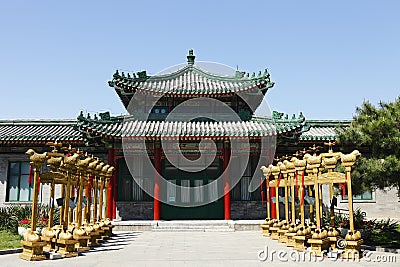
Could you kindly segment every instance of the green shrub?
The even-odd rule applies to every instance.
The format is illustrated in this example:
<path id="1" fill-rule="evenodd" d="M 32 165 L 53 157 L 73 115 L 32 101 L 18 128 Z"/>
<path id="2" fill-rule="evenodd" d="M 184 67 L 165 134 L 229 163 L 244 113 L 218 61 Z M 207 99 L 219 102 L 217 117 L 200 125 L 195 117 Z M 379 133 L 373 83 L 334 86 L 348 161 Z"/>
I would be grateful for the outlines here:
<path id="1" fill-rule="evenodd" d="M 370 220 L 366 220 L 366 214 L 360 209 L 356 209 L 354 212 L 354 225 L 355 229 L 360 230 L 362 234 L 362 238 L 364 239 L 364 244 L 368 245 L 377 246 L 381 246 L 391 248 L 400 248 L 400 227 L 399 223 L 391 219 L 375 220 L 377 219 Z M 349 228 L 349 218 L 348 214 L 335 214 L 334 221 L 335 227 L 345 228 Z M 323 217 L 323 221 L 324 225 L 330 225 L 330 216 L 329 212 L 325 212 Z"/>
<path id="2" fill-rule="evenodd" d="M 31 218 L 32 212 L 32 205 L 10 205 L 8 206 L 0 207 L 0 230 L 8 231 L 13 233 L 17 233 L 18 226 L 18 222 L 22 220 Z M 43 218 L 48 219 L 49 217 L 49 207 L 46 205 L 38 205 L 38 212 L 37 217 L 38 221 L 44 221 Z M 60 213 L 58 208 L 54 208 L 54 224 L 59 224 Z"/>

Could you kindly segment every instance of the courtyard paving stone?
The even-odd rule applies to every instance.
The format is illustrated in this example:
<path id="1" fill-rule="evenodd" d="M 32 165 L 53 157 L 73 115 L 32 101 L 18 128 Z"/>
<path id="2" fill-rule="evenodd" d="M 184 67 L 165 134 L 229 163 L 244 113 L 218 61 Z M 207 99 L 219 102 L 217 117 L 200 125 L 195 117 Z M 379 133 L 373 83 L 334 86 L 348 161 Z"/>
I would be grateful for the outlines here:
<path id="1" fill-rule="evenodd" d="M 217 232 L 150 232 L 119 232 L 102 245 L 89 251 L 75 258 L 43 261 L 39 262 L 29 262 L 19 259 L 17 254 L 0 256 L 0 266 L 72 266 L 86 267 L 105 266 L 109 267 L 116 266 L 296 266 L 300 265 L 328 266 L 399 266 L 400 255 L 381 252 L 372 252 L 368 259 L 364 258 L 359 261 L 344 261 L 340 260 L 334 261 L 324 257 L 322 265 L 320 257 L 315 263 L 313 259 L 300 262 L 293 260 L 288 256 L 293 250 L 279 243 L 268 238 L 262 237 L 259 231 Z M 275 254 L 274 259 L 269 258 L 265 261 L 259 261 L 258 252 L 264 249 L 266 245 L 269 251 L 286 251 L 285 262 L 280 261 Z M 381 256 L 387 257 L 391 256 L 396 262 L 377 262 Z"/>

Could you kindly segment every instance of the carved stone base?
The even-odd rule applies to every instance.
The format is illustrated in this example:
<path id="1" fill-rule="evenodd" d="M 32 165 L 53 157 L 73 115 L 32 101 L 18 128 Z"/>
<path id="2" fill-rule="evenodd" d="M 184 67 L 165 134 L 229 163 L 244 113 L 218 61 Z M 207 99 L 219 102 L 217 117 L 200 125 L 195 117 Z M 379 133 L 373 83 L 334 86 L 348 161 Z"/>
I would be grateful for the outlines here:
<path id="1" fill-rule="evenodd" d="M 326 253 L 329 247 L 330 243 L 330 242 L 328 238 L 325 238 L 321 239 L 309 239 L 308 242 L 311 246 L 312 251 L 314 251 L 317 257 L 318 256 L 323 256 L 323 251 L 326 251 Z"/>
<path id="2" fill-rule="evenodd" d="M 294 236 L 296 236 L 296 233 L 287 233 L 285 234 L 287 239 L 286 245 L 289 247 L 294 247 L 295 245 L 295 241 Z"/>
<path id="3" fill-rule="evenodd" d="M 46 242 L 46 244 L 43 248 L 43 250 L 48 252 L 53 251 L 54 251 L 55 247 L 55 244 L 56 243 L 52 242 L 52 238 L 44 236 L 41 236 L 42 241 Z"/>
<path id="4" fill-rule="evenodd" d="M 90 238 L 89 236 L 82 236 L 77 239 L 75 239 L 79 242 L 77 244 L 76 242 L 75 248 L 76 248 L 78 252 L 86 251 L 90 250 L 90 247 L 88 246 L 88 242 Z"/>
<path id="5" fill-rule="evenodd" d="M 328 237 L 330 244 L 330 246 L 332 250 L 336 250 L 338 249 L 337 246 L 338 237 L 336 236 L 334 237 L 330 236 L 332 237 Z"/>
<path id="6" fill-rule="evenodd" d="M 55 242 L 56 246 L 56 252 L 60 254 L 64 258 L 74 257 L 78 256 L 78 253 L 75 247 L 78 242 L 77 240 L 70 240 L 56 239 L 54 237 L 52 241 Z"/>
<path id="7" fill-rule="evenodd" d="M 289 231 L 287 230 L 280 229 L 279 231 L 278 229 L 278 236 L 279 234 L 278 242 L 285 243 L 289 242 L 288 241 L 288 237 L 287 239 L 286 233 Z"/>
<path id="8" fill-rule="evenodd" d="M 358 259 L 362 258 L 361 248 L 360 247 L 363 242 L 363 239 L 360 239 L 356 241 L 347 241 L 346 239 L 346 245 L 342 254 L 342 258 L 347 259 Z"/>
<path id="9" fill-rule="evenodd" d="M 114 225 L 110 224 L 109 225 L 105 225 L 102 229 L 104 230 L 105 236 L 106 234 L 108 238 L 109 237 L 113 235 L 112 230 L 114 227 Z"/>
<path id="10" fill-rule="evenodd" d="M 90 247 L 95 247 L 99 245 L 98 242 L 99 239 L 101 239 L 101 237 L 99 233 L 97 232 L 99 231 L 92 231 L 91 233 L 90 231 L 88 245 Z"/>
<path id="11" fill-rule="evenodd" d="M 44 260 L 46 259 L 44 254 L 43 253 L 43 248 L 46 244 L 47 243 L 42 241 L 36 242 L 32 242 L 21 240 L 21 244 L 23 245 L 23 250 L 21 254 L 20 253 L 19 258 L 30 261 L 35 261 Z"/>
<path id="12" fill-rule="evenodd" d="M 100 227 L 97 231 L 99 235 L 98 240 L 97 238 L 97 243 L 100 243 L 104 242 L 107 237 L 105 234 L 105 231 L 102 229 Z"/>
<path id="13" fill-rule="evenodd" d="M 278 240 L 279 238 L 278 230 L 280 230 L 280 228 L 278 227 L 270 227 L 269 230 L 271 234 L 271 236 L 270 234 L 271 239 Z"/>
<path id="14" fill-rule="evenodd" d="M 112 232 L 111 227 L 103 225 L 105 226 L 101 227 L 101 230 L 105 231 L 104 232 L 104 237 L 107 238 L 111 236 L 112 234 Z"/>
<path id="15" fill-rule="evenodd" d="M 269 230 L 270 226 L 271 225 L 265 224 L 264 224 L 260 225 L 260 226 L 262 230 L 262 236 L 270 236 L 270 234 L 271 234 Z"/>
<path id="16" fill-rule="evenodd" d="M 295 240 L 295 244 L 294 249 L 298 251 L 305 251 L 307 248 L 307 240 L 311 238 L 311 234 L 303 236 L 301 236 L 296 235 L 292 238 Z"/>

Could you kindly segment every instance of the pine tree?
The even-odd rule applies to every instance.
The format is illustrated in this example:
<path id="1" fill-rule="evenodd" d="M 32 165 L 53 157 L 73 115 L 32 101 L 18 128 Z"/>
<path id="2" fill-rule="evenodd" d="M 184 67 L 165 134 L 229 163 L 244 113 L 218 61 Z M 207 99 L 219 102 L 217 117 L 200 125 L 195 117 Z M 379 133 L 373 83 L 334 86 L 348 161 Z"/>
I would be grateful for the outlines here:
<path id="1" fill-rule="evenodd" d="M 369 102 L 364 102 L 361 107 L 357 107 L 354 119 L 349 128 L 343 129 L 338 129 L 338 142 L 346 152 L 354 149 L 358 149 L 363 152 L 363 157 L 359 158 L 355 165 L 355 169 L 352 175 L 353 181 L 353 188 L 354 194 L 360 194 L 369 189 L 381 189 L 396 188 L 400 196 L 400 96 L 393 102 L 386 103 L 381 101 L 377 108 Z"/>

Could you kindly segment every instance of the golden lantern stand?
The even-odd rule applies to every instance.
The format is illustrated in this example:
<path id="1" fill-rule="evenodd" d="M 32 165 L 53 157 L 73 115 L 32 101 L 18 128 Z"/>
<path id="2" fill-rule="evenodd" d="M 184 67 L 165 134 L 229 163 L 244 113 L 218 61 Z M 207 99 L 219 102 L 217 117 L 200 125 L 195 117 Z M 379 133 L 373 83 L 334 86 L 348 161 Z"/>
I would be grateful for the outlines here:
<path id="1" fill-rule="evenodd" d="M 105 204 L 104 205 L 104 217 L 101 209 L 100 208 L 101 212 L 100 217 L 103 224 L 102 228 L 104 231 L 105 236 L 108 237 L 112 236 L 112 228 L 114 227 L 111 223 L 111 222 L 107 216 L 108 206 L 108 189 L 110 181 L 111 176 L 112 176 L 115 169 L 113 166 L 108 166 L 108 167 L 103 174 L 101 187 L 101 191 L 102 193 L 105 189 L 105 200 L 100 202 Z"/>
<path id="2" fill-rule="evenodd" d="M 106 229 L 103 218 L 103 213 L 104 183 L 104 178 L 110 166 L 107 164 L 106 166 L 105 164 L 99 174 L 97 181 L 97 188 L 96 192 L 100 193 L 97 199 L 98 199 L 98 207 L 96 215 L 96 222 L 99 226 L 99 230 L 100 236 L 99 240 L 102 242 L 109 236 L 106 233 Z"/>
<path id="3" fill-rule="evenodd" d="M 285 213 L 285 220 L 283 220 L 280 228 L 278 231 L 278 242 L 285 243 L 288 241 L 286 234 L 288 231 L 290 226 L 289 223 L 289 215 L 288 186 L 289 186 L 288 181 L 288 173 L 287 168 L 285 164 L 279 161 L 278 166 L 283 179 L 281 179 L 281 180 L 278 187 L 283 187 L 284 189 L 284 199 L 285 205 L 284 203 Z"/>
<path id="4" fill-rule="evenodd" d="M 83 193 L 85 182 L 85 176 L 89 163 L 94 159 L 90 157 L 87 157 L 83 159 L 78 159 L 77 163 L 78 179 L 78 193 L 77 197 L 78 199 L 78 203 L 76 209 L 76 222 L 72 231 L 73 239 L 79 241 L 76 244 L 76 249 L 79 251 L 89 251 L 88 243 L 89 237 L 86 232 L 82 227 L 82 213 L 83 197 Z"/>
<path id="5" fill-rule="evenodd" d="M 95 173 L 97 166 L 101 162 L 97 159 L 96 158 L 93 162 L 89 163 L 87 170 L 86 186 L 85 193 L 87 200 L 87 202 L 85 208 L 85 216 L 84 229 L 87 234 L 89 237 L 88 246 L 92 247 L 97 246 L 98 246 L 97 240 L 98 236 L 98 232 L 96 231 L 91 223 L 92 215 L 91 217 L 92 195 L 93 185 L 94 181 L 93 177 Z"/>
<path id="6" fill-rule="evenodd" d="M 75 246 L 78 241 L 74 240 L 72 234 L 68 230 L 69 221 L 68 223 L 69 215 L 69 203 L 71 192 L 72 173 L 76 172 L 76 164 L 80 154 L 75 153 L 71 156 L 64 156 L 64 163 L 60 168 L 66 173 L 66 179 L 65 190 L 61 193 L 63 193 L 62 197 L 64 197 L 63 212 L 60 211 L 60 222 L 62 226 L 62 230 L 61 228 L 54 239 L 51 241 L 55 243 L 56 248 L 55 252 L 59 253 L 63 258 L 74 257 L 78 256 L 78 252 L 76 251 Z"/>
<path id="7" fill-rule="evenodd" d="M 338 183 L 342 183 L 346 182 L 344 174 L 339 172 L 334 171 L 337 165 L 342 153 L 338 152 L 333 152 L 332 146 L 336 143 L 330 141 L 324 144 L 330 147 L 329 148 L 328 153 L 321 153 L 323 167 L 328 171 L 319 176 L 319 184 L 329 184 L 329 190 L 330 200 L 333 196 L 333 184 Z M 340 233 L 334 226 L 334 211 L 332 207 L 330 210 L 330 226 L 328 229 L 327 233 L 330 244 L 331 249 L 336 250 L 337 248 L 337 243 L 340 237 Z"/>
<path id="8" fill-rule="evenodd" d="M 312 233 L 312 238 L 307 241 L 311 246 L 312 251 L 314 251 L 317 256 L 322 256 L 324 250 L 328 249 L 330 243 L 328 238 L 327 231 L 321 227 L 321 218 L 322 216 L 320 206 L 321 206 L 320 199 L 320 186 L 318 182 L 319 169 L 321 165 L 321 160 L 322 160 L 321 156 L 315 156 L 317 155 L 312 156 L 307 154 L 305 157 L 307 161 L 307 169 L 312 170 L 312 177 L 314 181 L 315 197 L 315 206 L 316 224 L 317 228 L 313 234 Z"/>
<path id="9" fill-rule="evenodd" d="M 311 237 L 311 228 L 305 224 L 304 201 L 305 200 L 301 199 L 300 204 L 300 210 L 299 214 L 300 218 L 300 224 L 297 228 L 297 230 L 296 234 L 291 238 L 293 238 L 295 242 L 294 247 L 295 250 L 300 251 L 305 251 L 307 248 L 307 242 Z M 298 177 L 298 180 L 302 179 L 307 164 L 306 159 L 299 159 L 295 157 L 294 157 L 290 160 L 294 163 L 297 177 Z M 302 198 L 304 187 L 303 189 L 303 185 L 301 185 L 300 188 L 300 192 L 298 192 L 301 197 Z M 303 178 L 306 180 L 306 177 Z"/>
<path id="10" fill-rule="evenodd" d="M 32 209 L 31 228 L 26 231 L 24 235 L 24 239 L 21 242 L 23 249 L 22 253 L 18 256 L 22 259 L 30 261 L 36 261 L 45 259 L 43 252 L 43 248 L 46 244 L 46 242 L 42 241 L 41 238 L 36 231 L 37 216 L 38 208 L 38 191 L 40 168 L 45 163 L 46 153 L 40 154 L 36 153 L 33 149 L 29 149 L 26 153 L 30 156 L 30 163 L 33 167 L 34 177 L 34 188 L 32 204 Z"/>
<path id="11" fill-rule="evenodd" d="M 290 186 L 291 207 L 291 211 L 290 213 L 291 215 L 290 224 L 285 234 L 286 238 L 286 245 L 294 248 L 295 242 L 296 241 L 292 238 L 295 236 L 298 229 L 296 229 L 296 224 L 295 203 L 295 189 L 294 191 L 295 185 L 294 177 L 295 173 L 295 165 L 291 162 L 287 160 L 286 160 L 282 163 L 284 163 L 287 169 L 287 173 L 288 177 L 287 181 L 288 183 L 288 187 Z"/>
<path id="12" fill-rule="evenodd" d="M 262 165 L 261 169 L 266 179 L 266 201 L 267 217 L 261 226 L 262 232 L 262 236 L 270 236 L 271 234 L 270 229 L 276 221 L 276 220 L 271 218 L 271 206 L 269 196 L 270 198 L 270 181 L 271 171 L 269 166 L 268 168 Z"/>
<path id="13" fill-rule="evenodd" d="M 104 232 L 100 227 L 100 226 L 97 221 L 98 207 L 98 176 L 102 170 L 104 165 L 105 165 L 104 162 L 98 162 L 98 163 L 92 173 L 92 177 L 93 203 L 93 214 L 91 217 L 90 226 L 93 230 L 90 232 L 90 236 L 89 245 L 92 246 L 98 246 L 101 241 L 102 243 L 102 235 Z"/>
<path id="14" fill-rule="evenodd" d="M 341 258 L 352 259 L 358 259 L 362 257 L 361 248 L 360 248 L 363 241 L 360 231 L 355 231 L 354 226 L 354 220 L 352 192 L 351 181 L 351 169 L 355 162 L 357 157 L 361 155 L 357 149 L 350 154 L 345 155 L 341 154 L 341 161 L 346 170 L 347 181 L 348 199 L 349 217 L 350 225 L 350 229 L 345 238 L 345 248 Z"/>
<path id="15" fill-rule="evenodd" d="M 276 220 L 269 229 L 271 236 L 270 234 L 271 239 L 278 240 L 279 236 L 278 231 L 283 224 L 283 223 L 280 219 L 279 200 L 279 194 L 278 181 L 280 173 L 280 169 L 278 166 L 270 165 L 271 174 L 273 175 L 275 181 L 271 181 L 270 184 L 272 182 L 275 188 L 275 202 L 277 219 Z"/>
<path id="16" fill-rule="evenodd" d="M 55 250 L 56 244 L 52 241 L 56 237 L 57 231 L 54 227 L 54 204 L 55 188 L 55 184 L 63 184 L 66 179 L 66 175 L 58 171 L 63 161 L 64 154 L 58 152 L 56 148 L 57 147 L 62 145 L 59 143 L 48 143 L 53 148 L 52 152 L 47 152 L 47 165 L 51 171 L 41 174 L 41 183 L 50 185 L 50 198 L 51 202 L 49 212 L 49 217 L 48 226 L 42 230 L 41 235 L 42 240 L 48 242 L 44 250 L 50 252 Z"/>

